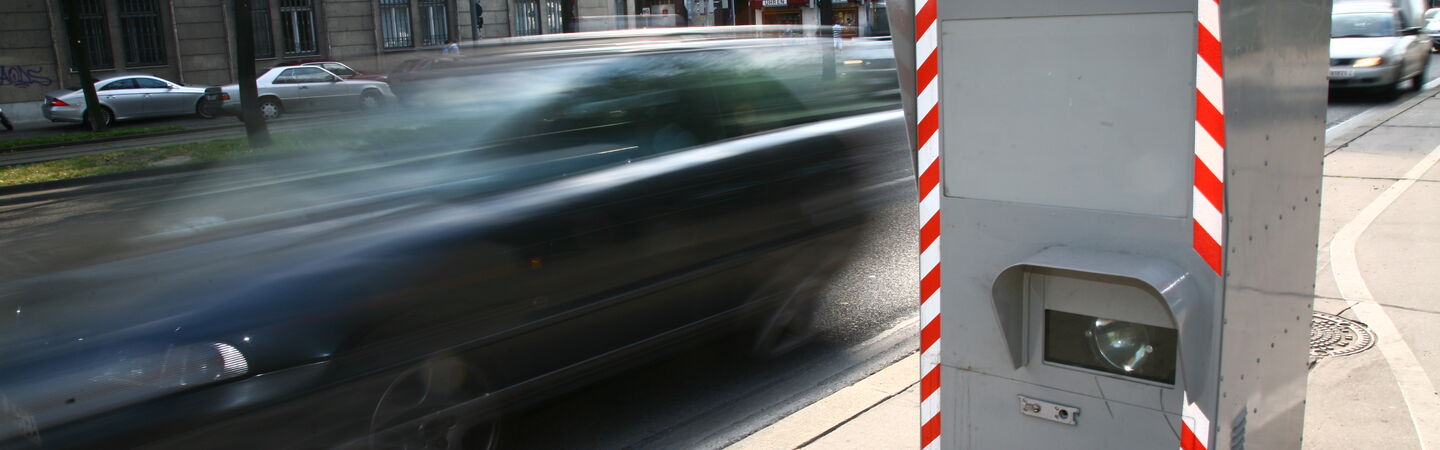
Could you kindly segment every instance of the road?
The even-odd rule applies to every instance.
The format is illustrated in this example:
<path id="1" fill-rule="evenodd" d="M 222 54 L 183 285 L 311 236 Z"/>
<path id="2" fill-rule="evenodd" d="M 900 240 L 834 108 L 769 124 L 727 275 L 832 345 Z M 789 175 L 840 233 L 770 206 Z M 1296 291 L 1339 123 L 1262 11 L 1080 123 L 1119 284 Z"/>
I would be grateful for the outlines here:
<path id="1" fill-rule="evenodd" d="M 1406 92 L 1397 98 L 1391 99 L 1373 92 L 1363 91 L 1348 92 L 1344 91 L 1337 91 L 1332 93 L 1326 119 L 1326 127 L 1331 128 L 1357 116 L 1364 112 L 1380 106 L 1398 104 L 1415 96 L 1415 92 Z M 1440 83 L 1440 65 L 1440 54 L 1432 54 L 1428 72 L 1426 78 L 1427 84 Z"/>
<path id="2" fill-rule="evenodd" d="M 503 425 L 503 444 L 515 448 L 718 448 L 739 439 L 910 354 L 916 348 L 916 212 L 913 204 L 914 186 L 906 180 L 899 180 L 884 187 L 893 199 L 882 208 L 851 264 L 821 295 L 820 332 L 814 341 L 783 358 L 762 361 L 750 359 L 720 342 L 692 347 L 505 418 Z M 96 221 L 109 211 L 138 207 L 155 187 L 67 200 L 43 197 L 17 202 L 0 198 L 0 243 L 44 235 L 48 225 L 58 221 Z M 1327 112 L 1327 128 L 1340 126 L 1371 111 L 1382 111 L 1414 95 L 1409 93 L 1396 100 L 1379 100 L 1355 93 L 1336 93 Z M 1434 64 L 1431 79 L 1440 79 L 1440 64 Z"/>

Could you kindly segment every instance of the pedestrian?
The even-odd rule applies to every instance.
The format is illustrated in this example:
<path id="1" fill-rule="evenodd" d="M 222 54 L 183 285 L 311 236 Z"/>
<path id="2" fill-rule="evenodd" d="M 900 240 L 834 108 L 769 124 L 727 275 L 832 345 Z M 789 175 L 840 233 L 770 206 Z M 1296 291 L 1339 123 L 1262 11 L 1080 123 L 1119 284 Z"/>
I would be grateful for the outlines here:
<path id="1" fill-rule="evenodd" d="M 461 52 L 457 41 L 449 41 L 442 47 L 441 54 L 444 55 L 450 54 L 457 55 Z"/>

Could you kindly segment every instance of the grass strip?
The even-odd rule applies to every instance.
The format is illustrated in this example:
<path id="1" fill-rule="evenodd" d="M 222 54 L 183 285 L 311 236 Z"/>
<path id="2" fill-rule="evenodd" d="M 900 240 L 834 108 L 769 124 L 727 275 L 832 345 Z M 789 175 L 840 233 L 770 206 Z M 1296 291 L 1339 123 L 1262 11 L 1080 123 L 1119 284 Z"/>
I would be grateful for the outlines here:
<path id="1" fill-rule="evenodd" d="M 0 141 L 0 149 L 33 145 L 50 144 L 89 140 L 112 137 L 154 133 L 183 130 L 184 126 L 174 125 L 170 126 L 116 129 L 102 132 L 91 132 L 71 133 L 59 135 L 25 138 L 6 141 Z"/>
<path id="2" fill-rule="evenodd" d="M 162 166 L 206 162 L 258 153 L 269 149 L 254 150 L 249 147 L 244 138 L 233 138 L 164 146 L 88 155 L 56 160 L 4 167 L 0 167 L 0 186 L 34 183 L 131 171 Z"/>
<path id="3" fill-rule="evenodd" d="M 41 162 L 0 167 L 0 186 L 7 186 L 134 171 L 149 168 L 217 161 L 267 153 L 329 148 L 352 148 L 374 144 L 395 145 L 434 133 L 428 130 L 397 132 L 390 130 L 371 132 L 342 129 L 311 129 L 272 134 L 273 143 L 269 148 L 252 149 L 245 138 L 229 138 L 94 154 Z"/>

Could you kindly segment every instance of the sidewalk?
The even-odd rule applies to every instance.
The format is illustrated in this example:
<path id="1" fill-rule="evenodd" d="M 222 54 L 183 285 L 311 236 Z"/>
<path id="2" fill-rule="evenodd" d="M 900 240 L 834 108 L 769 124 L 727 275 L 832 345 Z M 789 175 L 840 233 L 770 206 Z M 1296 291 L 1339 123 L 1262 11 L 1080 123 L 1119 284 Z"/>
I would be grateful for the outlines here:
<path id="1" fill-rule="evenodd" d="M 1375 336 L 1375 347 L 1352 355 L 1321 357 L 1309 372 L 1303 448 L 1316 450 L 1374 448 L 1391 450 L 1440 448 L 1440 400 L 1434 388 L 1440 384 L 1440 292 L 1440 163 L 1440 101 L 1434 88 L 1362 123 L 1327 137 L 1314 310 L 1365 323 Z M 813 404 L 731 445 L 730 449 L 824 449 L 919 448 L 918 357 L 913 354 L 882 371 Z"/>

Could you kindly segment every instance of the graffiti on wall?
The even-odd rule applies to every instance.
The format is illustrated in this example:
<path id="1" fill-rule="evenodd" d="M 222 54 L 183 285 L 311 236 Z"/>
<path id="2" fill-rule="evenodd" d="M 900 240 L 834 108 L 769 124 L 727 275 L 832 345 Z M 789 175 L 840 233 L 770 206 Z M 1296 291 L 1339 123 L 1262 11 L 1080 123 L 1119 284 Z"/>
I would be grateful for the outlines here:
<path id="1" fill-rule="evenodd" d="M 28 88 L 33 86 L 44 87 L 51 87 L 55 82 L 54 78 L 43 76 L 44 68 L 43 66 L 14 66 L 0 65 L 0 87 L 7 86 L 11 86 L 19 88 Z"/>

